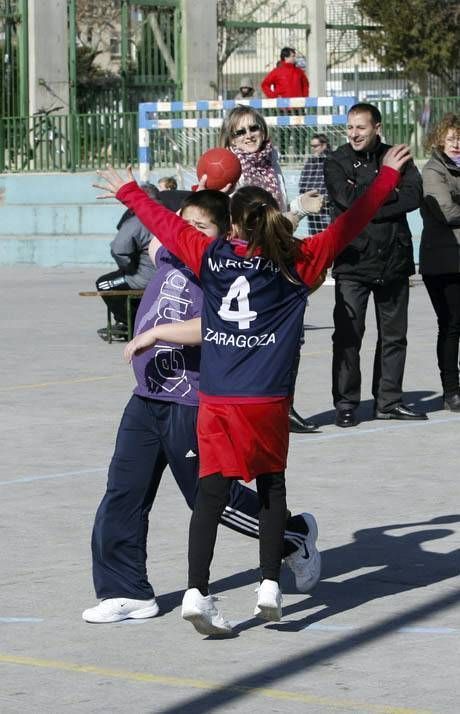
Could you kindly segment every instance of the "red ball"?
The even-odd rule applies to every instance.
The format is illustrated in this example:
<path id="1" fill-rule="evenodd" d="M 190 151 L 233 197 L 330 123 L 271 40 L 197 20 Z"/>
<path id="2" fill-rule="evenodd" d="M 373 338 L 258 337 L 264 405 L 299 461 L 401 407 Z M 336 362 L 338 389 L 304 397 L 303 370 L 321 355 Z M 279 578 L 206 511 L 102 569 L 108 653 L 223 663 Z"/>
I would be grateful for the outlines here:
<path id="1" fill-rule="evenodd" d="M 206 151 L 199 159 L 197 165 L 197 174 L 199 181 L 204 174 L 207 174 L 206 188 L 211 189 L 220 190 L 228 184 L 235 184 L 238 180 L 241 174 L 241 165 L 239 159 L 230 150 L 223 148 L 216 148 Z"/>

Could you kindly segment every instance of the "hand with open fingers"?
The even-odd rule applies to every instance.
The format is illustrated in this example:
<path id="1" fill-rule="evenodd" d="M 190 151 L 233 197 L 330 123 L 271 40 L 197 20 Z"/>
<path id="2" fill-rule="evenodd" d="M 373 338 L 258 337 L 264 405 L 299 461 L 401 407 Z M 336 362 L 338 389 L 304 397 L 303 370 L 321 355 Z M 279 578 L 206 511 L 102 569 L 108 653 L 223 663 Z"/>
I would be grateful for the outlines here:
<path id="1" fill-rule="evenodd" d="M 385 154 L 382 160 L 382 165 L 388 166 L 398 171 L 412 158 L 410 152 L 410 148 L 405 144 L 400 144 L 391 147 Z"/>
<path id="2" fill-rule="evenodd" d="M 137 335 L 130 341 L 127 344 L 123 353 L 124 360 L 128 363 L 130 363 L 135 353 L 140 354 L 155 344 L 158 338 L 155 333 L 155 328 L 151 328 L 145 332 Z"/>
<path id="3" fill-rule="evenodd" d="M 132 171 L 131 165 L 128 165 L 126 171 L 126 179 L 111 166 L 108 164 L 106 170 L 97 170 L 98 180 L 99 178 L 105 183 L 94 183 L 93 187 L 100 189 L 105 192 L 101 195 L 97 195 L 97 199 L 102 199 L 113 198 L 121 187 L 135 180 Z"/>

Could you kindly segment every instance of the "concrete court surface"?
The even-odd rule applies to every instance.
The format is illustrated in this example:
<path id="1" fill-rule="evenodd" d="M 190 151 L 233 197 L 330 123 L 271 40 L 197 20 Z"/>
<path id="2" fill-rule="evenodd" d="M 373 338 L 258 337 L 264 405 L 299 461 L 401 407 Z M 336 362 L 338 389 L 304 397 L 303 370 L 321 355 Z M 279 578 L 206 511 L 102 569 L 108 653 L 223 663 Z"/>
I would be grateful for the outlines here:
<path id="1" fill-rule="evenodd" d="M 101 269 L 16 267 L 2 268 L 2 418 L 0 638 L 0 713 L 43 714 L 102 712 L 124 714 L 230 712 L 253 713 L 282 712 L 322 714 L 337 712 L 392 714 L 457 714 L 459 710 L 459 458 L 460 415 L 441 410 L 435 351 L 435 319 L 425 291 L 418 279 L 411 291 L 409 343 L 405 381 L 406 401 L 429 411 L 430 421 L 419 423 L 373 421 L 371 417 L 370 376 L 375 330 L 371 307 L 362 355 L 363 397 L 358 428 L 343 430 L 334 426 L 330 392 L 331 338 L 333 287 L 323 286 L 313 298 L 305 320 L 310 326 L 303 351 L 296 398 L 296 409 L 321 423 L 320 434 L 292 436 L 287 480 L 289 505 L 293 511 L 313 510 L 319 522 L 324 577 L 311 596 L 296 593 L 288 573 L 283 571 L 284 617 L 279 624 L 264 625 L 252 617 L 257 577 L 257 543 L 221 527 L 212 574 L 213 588 L 227 617 L 238 624 L 234 639 L 205 639 L 180 618 L 180 603 L 185 582 L 188 511 L 170 475 L 166 472 L 151 519 L 149 539 L 149 572 L 162 612 L 156 619 L 92 626 L 81 621 L 81 611 L 96 602 L 92 588 L 89 542 L 93 516 L 103 492 L 116 429 L 133 384 L 129 368 L 121 362 L 122 344 L 104 344 L 95 334 L 106 318 L 101 302 L 77 296 L 78 291 L 91 288 Z"/>

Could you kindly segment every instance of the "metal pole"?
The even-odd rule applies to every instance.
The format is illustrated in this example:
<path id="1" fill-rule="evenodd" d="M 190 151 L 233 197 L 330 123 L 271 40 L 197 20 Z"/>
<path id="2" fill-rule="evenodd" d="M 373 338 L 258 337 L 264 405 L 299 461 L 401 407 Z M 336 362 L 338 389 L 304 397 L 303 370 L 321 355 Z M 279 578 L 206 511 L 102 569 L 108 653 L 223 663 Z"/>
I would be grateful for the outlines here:
<path id="1" fill-rule="evenodd" d="M 184 75 L 183 60 L 182 33 L 182 25 L 184 13 L 182 6 L 174 9 L 174 49 L 176 66 L 175 89 L 175 99 L 181 99 L 183 96 L 183 79 Z"/>
<path id="2" fill-rule="evenodd" d="M 12 32 L 12 28 L 11 7 L 10 0 L 6 0 L 5 11 L 5 26 L 4 49 L 4 77 L 3 81 L 4 105 L 4 116 L 14 116 L 14 90 L 13 67 L 13 45 L 11 36 Z"/>
<path id="3" fill-rule="evenodd" d="M 76 13 L 76 0 L 68 0 L 69 41 L 69 124 L 70 164 L 71 171 L 76 171 L 77 149 L 76 145 L 77 135 L 76 129 L 77 117 L 77 47 L 76 36 L 77 32 Z"/>
<path id="4" fill-rule="evenodd" d="M 29 113 L 29 58 L 28 35 L 28 0 L 19 0 L 19 12 L 20 16 L 19 29 L 19 58 L 19 113 L 21 117 L 26 117 Z"/>
<path id="5" fill-rule="evenodd" d="M 121 11 L 121 75 L 122 97 L 122 112 L 128 112 L 127 89 L 128 60 L 129 44 L 128 39 L 129 25 L 129 8 L 127 0 L 122 0 Z"/>
<path id="6" fill-rule="evenodd" d="M 69 38 L 69 105 L 70 113 L 77 114 L 77 57 L 76 26 L 76 0 L 68 0 Z"/>

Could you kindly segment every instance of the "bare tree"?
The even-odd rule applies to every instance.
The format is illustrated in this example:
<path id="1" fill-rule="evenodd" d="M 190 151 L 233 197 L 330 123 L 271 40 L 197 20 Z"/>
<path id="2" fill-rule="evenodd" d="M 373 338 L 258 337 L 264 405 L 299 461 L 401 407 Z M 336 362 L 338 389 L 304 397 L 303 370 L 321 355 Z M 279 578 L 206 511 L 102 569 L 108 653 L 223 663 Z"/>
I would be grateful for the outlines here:
<path id="1" fill-rule="evenodd" d="M 97 54 L 107 50 L 109 46 L 111 36 L 119 34 L 121 22 L 121 6 L 119 0 L 77 0 L 77 35 L 78 41 L 81 47 L 85 47 Z"/>

